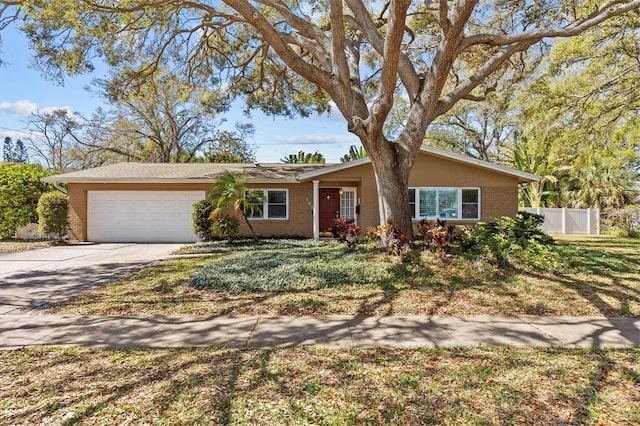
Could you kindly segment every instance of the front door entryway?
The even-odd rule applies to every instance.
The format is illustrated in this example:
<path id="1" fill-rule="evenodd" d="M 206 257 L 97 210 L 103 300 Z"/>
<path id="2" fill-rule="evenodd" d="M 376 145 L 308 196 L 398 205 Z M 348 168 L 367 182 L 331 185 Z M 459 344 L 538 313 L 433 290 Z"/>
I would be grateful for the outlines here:
<path id="1" fill-rule="evenodd" d="M 338 188 L 319 188 L 319 228 L 320 232 L 328 232 L 334 222 L 334 219 L 340 217 L 340 192 Z"/>

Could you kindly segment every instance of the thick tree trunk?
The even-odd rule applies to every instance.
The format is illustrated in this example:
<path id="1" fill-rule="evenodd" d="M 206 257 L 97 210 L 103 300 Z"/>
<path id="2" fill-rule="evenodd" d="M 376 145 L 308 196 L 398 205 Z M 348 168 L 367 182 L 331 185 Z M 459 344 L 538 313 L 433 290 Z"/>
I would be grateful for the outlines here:
<path id="1" fill-rule="evenodd" d="M 392 223 L 394 228 L 405 234 L 412 235 L 413 230 L 408 195 L 408 176 L 412 165 L 407 165 L 400 161 L 399 156 L 394 148 L 389 145 L 388 149 L 383 149 L 371 154 L 371 163 L 373 167 L 376 179 L 378 193 L 379 215 L 380 224 Z"/>

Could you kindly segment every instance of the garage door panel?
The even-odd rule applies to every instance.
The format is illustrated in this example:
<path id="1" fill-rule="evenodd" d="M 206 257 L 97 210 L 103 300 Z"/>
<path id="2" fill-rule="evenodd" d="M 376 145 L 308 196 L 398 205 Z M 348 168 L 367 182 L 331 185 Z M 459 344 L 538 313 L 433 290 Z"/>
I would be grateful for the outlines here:
<path id="1" fill-rule="evenodd" d="M 88 191 L 87 219 L 88 237 L 89 241 L 112 242 L 190 242 L 198 240 L 192 229 L 192 204 L 205 198 L 205 191 Z"/>

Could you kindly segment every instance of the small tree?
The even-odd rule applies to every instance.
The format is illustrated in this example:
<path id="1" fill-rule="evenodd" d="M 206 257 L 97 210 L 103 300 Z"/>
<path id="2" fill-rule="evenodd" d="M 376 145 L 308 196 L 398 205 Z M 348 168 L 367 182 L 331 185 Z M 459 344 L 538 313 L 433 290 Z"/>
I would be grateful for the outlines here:
<path id="1" fill-rule="evenodd" d="M 37 209 L 39 220 L 39 232 L 43 235 L 56 235 L 59 243 L 67 232 L 68 224 L 68 199 L 67 195 L 59 191 L 54 191 L 42 194 L 39 200 Z"/>
<path id="2" fill-rule="evenodd" d="M 248 189 L 246 182 L 246 176 L 232 173 L 233 172 L 227 172 L 218 179 L 211 192 L 209 197 L 215 207 L 210 216 L 210 219 L 215 222 L 226 210 L 231 209 L 241 213 L 243 219 L 247 224 L 255 240 L 258 239 L 251 224 L 248 220 L 247 215 L 252 216 L 262 208 L 263 202 L 263 196 L 262 192 Z"/>
<path id="3" fill-rule="evenodd" d="M 212 225 L 210 218 L 213 208 L 212 204 L 210 200 L 202 200 L 193 204 L 193 209 L 192 216 L 194 233 L 207 242 L 213 238 Z"/>

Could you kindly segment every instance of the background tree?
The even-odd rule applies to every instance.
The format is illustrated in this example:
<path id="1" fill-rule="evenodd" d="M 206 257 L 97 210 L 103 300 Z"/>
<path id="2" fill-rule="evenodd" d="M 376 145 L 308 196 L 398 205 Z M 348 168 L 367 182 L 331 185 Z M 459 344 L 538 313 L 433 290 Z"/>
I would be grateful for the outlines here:
<path id="1" fill-rule="evenodd" d="M 340 161 L 343 163 L 363 158 L 366 158 L 367 156 L 366 150 L 362 146 L 358 147 L 354 146 L 356 145 L 351 145 L 348 153 L 341 157 Z"/>
<path id="2" fill-rule="evenodd" d="M 519 134 L 527 141 L 529 151 L 541 156 L 546 164 L 544 176 L 553 175 L 558 196 L 546 199 L 543 204 L 554 206 L 599 206 L 614 205 L 629 199 L 640 161 L 640 90 L 635 82 L 640 78 L 640 18 L 637 13 L 617 17 L 572 39 L 557 41 L 551 49 L 547 60 L 535 80 L 525 87 L 515 103 Z"/>
<path id="3" fill-rule="evenodd" d="M 174 71 L 199 78 L 223 75 L 230 80 L 229 94 L 246 96 L 248 108 L 258 107 L 270 114 L 307 114 L 327 110 L 330 98 L 346 120 L 348 130 L 359 137 L 370 158 L 377 182 L 380 223 L 392 218 L 395 227 L 406 234 L 412 231 L 407 190 L 409 173 L 416 159 L 429 125 L 463 99 L 481 100 L 484 95 L 476 90 L 514 56 L 547 38 L 573 37 L 610 19 L 640 9 L 640 0 L 609 0 L 599 5 L 560 0 L 541 2 L 482 2 L 471 0 L 412 2 L 408 0 L 377 2 L 331 0 L 321 6 L 315 2 L 286 3 L 275 1 L 224 0 L 220 2 L 171 0 L 167 1 L 134 0 L 123 2 L 0 0 L 4 6 L 19 4 L 25 31 L 37 53 L 36 64 L 57 78 L 65 72 L 78 73 L 92 70 L 91 59 L 96 55 L 104 55 L 108 63 L 130 62 L 142 76 L 156 69 L 166 55 L 182 59 Z M 392 138 L 384 136 L 385 123 L 392 114 L 396 96 L 402 96 L 409 105 L 402 130 Z M 166 46 L 178 46 L 180 55 Z M 15 12 L 4 8 L 4 16 Z"/>
<path id="4" fill-rule="evenodd" d="M 318 164 L 324 164 L 326 160 L 325 160 L 324 156 L 317 151 L 314 153 L 305 153 L 304 151 L 300 151 L 296 154 L 289 154 L 288 156 L 281 159 L 281 162 L 286 163 L 295 163 Z"/>
<path id="5" fill-rule="evenodd" d="M 255 129 L 252 124 L 244 124 L 236 123 L 236 131 L 216 131 L 210 141 L 206 144 L 204 154 L 206 161 L 214 163 L 250 163 L 255 162 L 255 148 L 249 143 L 248 139 L 254 135 Z"/>
<path id="6" fill-rule="evenodd" d="M 227 108 L 226 98 L 214 89 L 215 80 L 194 82 L 162 65 L 156 71 L 142 79 L 130 67 L 114 68 L 110 78 L 93 81 L 95 90 L 114 107 L 110 112 L 98 111 L 92 119 L 93 135 L 83 143 L 87 148 L 105 151 L 124 157 L 129 160 L 148 162 L 194 162 L 204 149 L 221 136 L 221 132 L 215 133 L 217 114 Z M 226 139 L 226 146 L 232 146 L 231 141 L 236 137 L 236 151 L 234 155 L 246 153 L 246 147 L 239 144 L 247 134 L 239 130 L 239 136 L 232 133 L 222 134 Z"/>
<path id="7" fill-rule="evenodd" d="M 36 209 L 40 195 L 53 189 L 49 184 L 44 183 L 40 179 L 51 174 L 38 164 L 21 164 L 4 162 L 0 164 L 0 238 L 12 238 L 15 234 L 17 228 L 38 221 L 38 217 Z"/>
<path id="8" fill-rule="evenodd" d="M 82 151 L 81 136 L 85 129 L 85 121 L 78 115 L 72 113 L 65 109 L 60 109 L 49 112 L 33 114 L 26 122 L 31 133 L 29 137 L 29 147 L 34 154 L 35 158 L 44 164 L 50 171 L 58 173 L 91 167 L 97 164 L 86 157 Z"/>
<path id="9" fill-rule="evenodd" d="M 3 161 L 13 163 L 26 163 L 28 160 L 28 154 L 25 145 L 19 138 L 14 145 L 14 143 L 10 137 L 5 137 L 3 145 Z"/>

